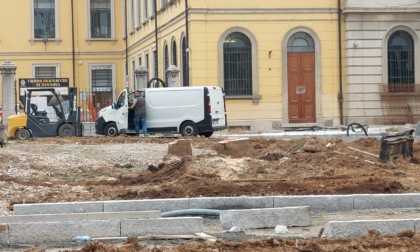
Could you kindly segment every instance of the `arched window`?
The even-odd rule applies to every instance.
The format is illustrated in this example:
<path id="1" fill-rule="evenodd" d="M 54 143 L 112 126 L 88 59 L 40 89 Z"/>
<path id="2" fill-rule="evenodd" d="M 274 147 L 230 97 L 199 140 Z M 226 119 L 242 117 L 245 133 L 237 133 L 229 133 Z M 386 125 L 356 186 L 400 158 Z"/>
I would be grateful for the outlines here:
<path id="1" fill-rule="evenodd" d="M 164 68 L 163 70 L 165 78 L 165 83 L 168 84 L 168 74 L 167 76 L 166 71 L 169 67 L 169 58 L 168 47 L 165 43 L 164 50 Z"/>
<path id="2" fill-rule="evenodd" d="M 233 96 L 252 95 L 252 51 L 250 39 L 242 33 L 238 32 L 233 32 L 226 37 L 223 44 L 224 87 L 226 95 Z"/>
<path id="3" fill-rule="evenodd" d="M 172 43 L 172 65 L 178 66 L 177 65 L 177 51 L 175 39 Z"/>
<path id="4" fill-rule="evenodd" d="M 299 53 L 304 52 L 314 52 L 315 48 L 314 45 L 314 41 L 312 37 L 308 34 L 304 32 L 298 32 L 294 34 L 293 34 L 288 41 L 287 47 L 287 51 L 290 52 L 295 52 Z"/>
<path id="5" fill-rule="evenodd" d="M 407 31 L 398 30 L 391 35 L 388 41 L 388 87 L 390 92 L 414 92 L 414 42 L 412 37 Z"/>
<path id="6" fill-rule="evenodd" d="M 183 37 L 182 42 L 182 74 L 183 86 L 189 86 L 189 59 L 187 49 L 186 37 Z"/>

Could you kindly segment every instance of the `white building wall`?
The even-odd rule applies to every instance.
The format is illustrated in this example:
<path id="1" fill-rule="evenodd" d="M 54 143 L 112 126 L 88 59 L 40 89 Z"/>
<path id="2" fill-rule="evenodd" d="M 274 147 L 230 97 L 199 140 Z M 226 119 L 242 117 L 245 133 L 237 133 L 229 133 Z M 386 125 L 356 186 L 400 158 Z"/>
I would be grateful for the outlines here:
<path id="1" fill-rule="evenodd" d="M 415 49 L 416 83 L 418 83 L 420 76 L 420 57 L 419 42 L 417 38 L 420 37 L 420 5 L 420 1 L 406 0 L 347 0 L 343 12 L 345 16 L 345 37 L 346 59 L 346 81 L 347 123 L 357 122 L 364 124 L 383 124 L 387 112 L 382 103 L 380 94 L 387 85 L 387 47 L 386 40 L 393 31 L 403 29 L 411 33 L 415 42 Z"/>

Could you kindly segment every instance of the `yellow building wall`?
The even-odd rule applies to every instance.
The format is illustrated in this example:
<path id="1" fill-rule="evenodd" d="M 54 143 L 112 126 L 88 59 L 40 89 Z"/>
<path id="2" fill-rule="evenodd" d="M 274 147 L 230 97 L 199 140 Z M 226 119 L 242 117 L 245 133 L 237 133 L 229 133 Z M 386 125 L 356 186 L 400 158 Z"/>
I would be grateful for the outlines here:
<path id="1" fill-rule="evenodd" d="M 190 62 L 189 75 L 189 85 L 222 85 L 220 76 L 221 60 L 219 56 L 219 45 L 224 33 L 233 28 L 240 28 L 251 34 L 255 40 L 257 50 L 256 55 L 257 79 L 259 100 L 226 98 L 229 122 L 244 120 L 283 120 L 285 108 L 284 102 L 288 95 L 283 93 L 284 81 L 284 41 L 289 32 L 299 27 L 310 29 L 317 37 L 320 50 L 318 72 L 319 72 L 320 92 L 317 97 L 320 101 L 320 114 L 323 119 L 338 118 L 339 112 L 337 97 L 339 89 L 337 7 L 337 0 L 308 1 L 304 0 L 273 0 L 253 1 L 233 0 L 225 1 L 203 0 L 188 0 L 188 14 L 189 25 L 188 36 Z M 17 66 L 16 79 L 33 77 L 32 66 L 36 64 L 57 64 L 60 68 L 59 77 L 70 79 L 70 85 L 75 85 L 81 89 L 90 89 L 89 65 L 105 63 L 115 65 L 116 95 L 125 85 L 125 67 L 127 63 L 129 87 L 134 87 L 135 79 L 134 74 L 135 68 L 139 66 L 138 58 L 141 57 L 145 66 L 145 52 L 149 54 L 149 68 L 153 67 L 153 51 L 158 50 L 158 77 L 164 79 L 165 72 L 163 48 L 166 43 L 169 49 L 170 64 L 172 64 L 171 43 L 174 39 L 177 47 L 177 65 L 182 71 L 181 58 L 181 40 L 186 35 L 185 0 L 171 0 L 166 8 L 161 8 L 159 0 L 157 20 L 153 13 L 146 21 L 137 22 L 136 17 L 131 16 L 131 1 L 127 1 L 127 21 L 124 16 L 124 1 L 114 0 L 114 19 L 115 41 L 97 41 L 87 40 L 89 30 L 88 19 L 87 1 L 74 0 L 74 77 L 73 73 L 73 57 L 71 9 L 71 0 L 59 0 L 59 40 L 49 40 L 45 43 L 41 40 L 31 41 L 31 10 L 29 1 L 2 1 L 0 12 L 0 64 L 9 60 Z M 158 28 L 158 42 L 156 45 L 155 26 L 156 19 Z M 136 21 L 133 29 L 129 26 L 131 18 Z M 125 38 L 125 22 L 127 22 L 127 44 Z"/>
<path id="2" fill-rule="evenodd" d="M 283 113 L 283 100 L 288 95 L 282 93 L 282 85 L 288 85 L 282 80 L 283 72 L 282 66 L 285 61 L 282 57 L 282 44 L 287 32 L 298 27 L 304 27 L 313 31 L 319 37 L 320 49 L 320 61 L 321 95 L 321 115 L 325 118 L 337 118 L 339 114 L 339 107 L 337 97 L 339 90 L 338 46 L 337 1 L 264 1 L 264 5 L 269 7 L 261 7 L 261 1 L 231 1 L 224 3 L 217 1 L 192 1 L 191 6 L 190 44 L 191 50 L 192 80 L 193 86 L 197 83 L 221 85 L 218 74 L 220 66 L 218 60 L 218 45 L 223 33 L 232 28 L 241 28 L 255 36 L 258 58 L 257 66 L 260 101 L 256 106 L 251 99 L 234 100 L 227 98 L 227 106 L 229 119 L 233 120 L 262 119 L 282 119 Z M 198 10 L 203 8 L 216 9 L 208 12 Z M 240 7 L 240 11 L 234 11 Z M 314 10 L 308 11 L 311 7 Z"/>
<path id="3" fill-rule="evenodd" d="M 44 41 L 40 39 L 31 40 L 31 17 L 33 14 L 31 11 L 31 1 L 2 1 L 0 11 L 0 65 L 8 60 L 17 66 L 16 75 L 16 81 L 20 78 L 34 78 L 33 65 L 57 65 L 59 68 L 58 77 L 69 78 L 69 85 L 88 90 L 90 89 L 89 76 L 89 64 L 109 63 L 115 65 L 116 91 L 122 89 L 125 85 L 124 80 L 125 42 L 123 38 L 123 19 L 121 14 L 123 11 L 123 5 L 117 0 L 114 9 L 115 17 L 114 24 L 116 41 L 91 41 L 87 40 L 88 30 L 88 20 L 87 1 L 73 1 L 74 15 L 74 71 L 75 75 L 73 77 L 73 48 L 71 6 L 71 1 L 63 0 L 59 0 L 55 10 L 58 11 L 58 22 L 59 38 Z"/>

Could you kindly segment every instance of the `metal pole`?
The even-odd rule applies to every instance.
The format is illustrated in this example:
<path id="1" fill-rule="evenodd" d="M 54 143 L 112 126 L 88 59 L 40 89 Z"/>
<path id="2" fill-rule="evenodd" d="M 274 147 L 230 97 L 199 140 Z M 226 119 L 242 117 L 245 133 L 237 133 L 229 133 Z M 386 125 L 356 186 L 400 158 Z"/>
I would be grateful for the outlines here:
<path id="1" fill-rule="evenodd" d="M 342 79 L 342 54 L 341 35 L 341 0 L 339 0 L 337 1 L 338 5 L 337 7 L 338 17 L 338 43 L 339 63 L 339 88 L 340 88 L 338 97 L 339 105 L 340 121 L 340 125 L 343 125 L 343 101 L 342 84 L 343 86 Z"/>
<path id="2" fill-rule="evenodd" d="M 158 38 L 158 32 L 157 15 L 157 0 L 154 0 L 154 7 L 155 25 L 155 37 L 156 51 L 155 68 L 156 69 L 155 73 L 155 77 L 157 77 L 159 76 L 159 72 L 158 67 L 159 66 L 158 62 L 159 57 Z"/>

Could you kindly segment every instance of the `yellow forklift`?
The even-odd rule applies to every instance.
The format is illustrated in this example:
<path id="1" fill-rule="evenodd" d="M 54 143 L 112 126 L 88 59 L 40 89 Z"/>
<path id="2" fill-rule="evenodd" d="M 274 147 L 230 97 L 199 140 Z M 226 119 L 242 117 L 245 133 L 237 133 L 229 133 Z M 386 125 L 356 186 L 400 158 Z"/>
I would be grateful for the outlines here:
<path id="1" fill-rule="evenodd" d="M 76 135 L 76 130 L 79 129 L 80 123 L 77 107 L 77 88 L 69 88 L 68 95 L 64 97 L 57 93 L 54 88 L 37 88 L 35 89 L 27 89 L 25 92 L 24 113 L 13 115 L 8 117 L 8 133 L 10 139 L 24 140 L 29 138 L 50 137 L 60 136 L 61 137 L 71 137 Z M 49 100 L 46 107 L 48 111 L 39 111 L 38 107 L 33 100 L 39 100 L 42 96 L 41 100 Z"/>

